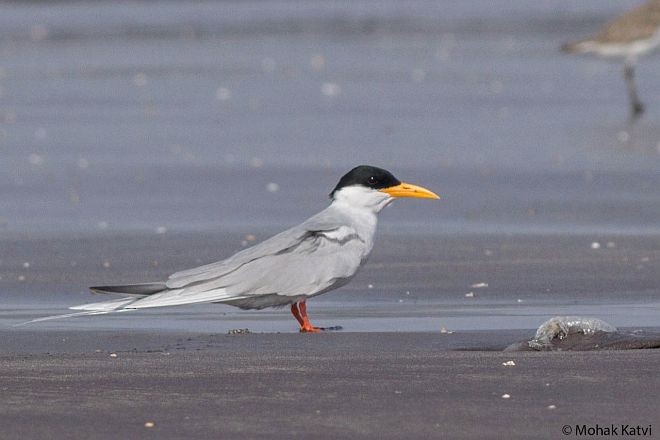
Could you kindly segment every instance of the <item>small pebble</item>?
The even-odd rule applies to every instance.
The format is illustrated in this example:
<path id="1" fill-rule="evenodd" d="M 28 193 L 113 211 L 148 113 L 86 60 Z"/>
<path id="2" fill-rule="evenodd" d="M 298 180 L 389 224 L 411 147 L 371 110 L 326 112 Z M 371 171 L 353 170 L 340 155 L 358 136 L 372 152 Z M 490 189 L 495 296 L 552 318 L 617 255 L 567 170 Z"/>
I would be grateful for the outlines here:
<path id="1" fill-rule="evenodd" d="M 630 135 L 628 132 L 624 131 L 619 131 L 621 132 L 617 133 L 617 138 L 621 143 L 625 143 L 629 141 L 630 139 Z"/>
<path id="2" fill-rule="evenodd" d="M 222 87 L 221 87 L 217 89 L 216 94 L 216 98 L 221 101 L 226 101 L 230 99 L 231 97 L 231 92 L 228 88 Z"/>
<path id="3" fill-rule="evenodd" d="M 466 293 L 465 296 L 466 297 L 471 298 L 475 296 L 474 293 L 475 292 L 468 292 L 470 293 Z"/>
<path id="4" fill-rule="evenodd" d="M 153 428 L 155 425 L 155 423 L 150 421 L 149 422 L 145 422 L 144 426 L 147 428 Z"/>
<path id="5" fill-rule="evenodd" d="M 327 82 L 329 83 L 324 83 L 321 88 L 321 92 L 324 96 L 329 97 L 335 97 L 341 93 L 341 87 L 337 84 Z"/>
<path id="6" fill-rule="evenodd" d="M 45 161 L 43 156 L 35 153 L 33 153 L 28 156 L 28 160 L 31 165 L 39 166 L 44 164 L 44 160 Z"/>
<path id="7" fill-rule="evenodd" d="M 28 268 L 30 267 L 30 263 L 28 262 L 24 262 L 23 265 L 24 268 Z"/>
<path id="8" fill-rule="evenodd" d="M 517 303 L 522 303 L 523 301 L 523 300 L 519 298 L 518 300 L 517 298 Z"/>
<path id="9" fill-rule="evenodd" d="M 19 277 L 18 275 L 18 281 L 25 281 L 26 277 L 24 275 L 20 275 Z"/>
<path id="10" fill-rule="evenodd" d="M 117 354 L 116 353 L 112 353 L 111 352 L 110 357 L 115 358 L 117 357 Z"/>
<path id="11" fill-rule="evenodd" d="M 373 289 L 374 285 L 373 287 L 373 284 L 368 284 L 368 289 Z"/>
<path id="12" fill-rule="evenodd" d="M 251 333 L 249 329 L 247 328 L 243 329 L 231 329 L 228 331 L 228 335 L 238 335 L 247 334 Z"/>
<path id="13" fill-rule="evenodd" d="M 509 399 L 511 396 L 508 394 L 503 394 L 501 397 L 504 399 Z"/>
<path id="14" fill-rule="evenodd" d="M 591 249 L 592 249 L 596 250 L 601 248 L 601 246 L 599 242 L 593 242 L 591 245 Z"/>
<path id="15" fill-rule="evenodd" d="M 470 286 L 472 288 L 485 288 L 489 286 L 488 283 L 480 282 L 482 283 L 477 283 Z"/>
<path id="16" fill-rule="evenodd" d="M 510 361 L 503 362 L 502 365 L 505 366 L 514 366 L 516 365 L 514 361 L 512 360 L 508 360 Z"/>
<path id="17" fill-rule="evenodd" d="M 134 75 L 133 80 L 134 85 L 139 86 L 137 87 L 142 87 L 146 85 L 148 81 L 148 78 L 146 74 L 142 73 L 136 73 L 138 74 Z"/>
<path id="18" fill-rule="evenodd" d="M 547 406 L 547 408 L 548 410 L 552 410 L 556 409 L 556 405 L 551 405 Z"/>
<path id="19" fill-rule="evenodd" d="M 258 157 L 255 157 L 251 159 L 249 163 L 252 168 L 261 168 L 265 165 L 264 160 Z"/>
<path id="20" fill-rule="evenodd" d="M 454 332 L 450 330 L 443 326 L 440 330 L 440 333 L 445 334 L 453 334 Z"/>
<path id="21" fill-rule="evenodd" d="M 318 71 L 323 70 L 326 64 L 326 61 L 323 55 L 319 54 L 313 54 L 310 59 L 310 64 L 313 69 Z"/>
<path id="22" fill-rule="evenodd" d="M 106 268 L 110 268 L 111 264 L 108 260 L 105 260 L 102 264 L 103 267 Z"/>

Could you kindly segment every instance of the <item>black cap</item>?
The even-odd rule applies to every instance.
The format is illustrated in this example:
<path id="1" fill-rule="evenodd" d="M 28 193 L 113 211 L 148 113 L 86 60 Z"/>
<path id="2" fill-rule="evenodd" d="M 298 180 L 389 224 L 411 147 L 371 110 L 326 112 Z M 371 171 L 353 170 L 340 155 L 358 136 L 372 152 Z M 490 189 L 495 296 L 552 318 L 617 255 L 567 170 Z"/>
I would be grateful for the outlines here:
<path id="1" fill-rule="evenodd" d="M 336 186 L 330 194 L 330 197 L 333 198 L 335 193 L 342 188 L 349 186 L 360 185 L 368 188 L 381 189 L 399 185 L 401 182 L 388 171 L 384 169 L 372 166 L 365 165 L 361 165 L 354 168 L 342 177 Z"/>

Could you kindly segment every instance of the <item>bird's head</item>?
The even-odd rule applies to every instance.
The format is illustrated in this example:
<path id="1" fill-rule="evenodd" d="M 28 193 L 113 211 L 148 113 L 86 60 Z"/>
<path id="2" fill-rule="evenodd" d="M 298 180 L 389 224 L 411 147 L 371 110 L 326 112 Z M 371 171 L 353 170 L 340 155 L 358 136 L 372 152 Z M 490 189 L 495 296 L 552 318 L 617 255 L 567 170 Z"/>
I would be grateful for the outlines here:
<path id="1" fill-rule="evenodd" d="M 408 197 L 417 198 L 439 199 L 438 195 L 425 188 L 400 181 L 387 170 L 372 166 L 361 165 L 354 168 L 343 176 L 330 194 L 331 200 L 349 203 L 354 206 L 360 206 L 373 209 L 376 213 L 396 198 Z"/>

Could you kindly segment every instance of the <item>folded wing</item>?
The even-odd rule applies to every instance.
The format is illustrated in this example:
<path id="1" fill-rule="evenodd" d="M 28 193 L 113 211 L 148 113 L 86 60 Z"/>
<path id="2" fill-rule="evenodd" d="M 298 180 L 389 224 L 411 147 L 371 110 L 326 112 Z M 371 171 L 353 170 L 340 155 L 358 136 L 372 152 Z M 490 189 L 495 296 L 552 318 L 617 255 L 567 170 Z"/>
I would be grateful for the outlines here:
<path id="1" fill-rule="evenodd" d="M 223 302 L 245 308 L 260 308 L 289 304 L 292 297 L 312 296 L 342 285 L 356 273 L 368 251 L 364 242 L 346 220 L 329 208 L 301 224 L 272 237 L 225 260 L 176 273 L 170 276 L 166 283 L 154 283 L 139 285 L 96 287 L 95 291 L 103 293 L 115 293 L 134 295 L 134 299 L 121 305 L 120 309 L 135 309 L 197 303 Z"/>

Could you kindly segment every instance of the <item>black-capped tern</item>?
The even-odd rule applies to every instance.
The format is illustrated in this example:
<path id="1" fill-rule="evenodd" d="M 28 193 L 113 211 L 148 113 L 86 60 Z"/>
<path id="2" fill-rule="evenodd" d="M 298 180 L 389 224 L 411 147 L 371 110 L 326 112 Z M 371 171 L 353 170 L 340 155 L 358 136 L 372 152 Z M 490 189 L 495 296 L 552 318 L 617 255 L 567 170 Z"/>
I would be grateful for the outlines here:
<path id="1" fill-rule="evenodd" d="M 371 166 L 358 166 L 343 176 L 330 194 L 331 202 L 327 208 L 302 223 L 221 261 L 174 273 L 165 282 L 90 287 L 96 293 L 122 295 L 120 299 L 71 307 L 82 312 L 62 316 L 89 315 L 149 308 L 199 303 L 219 303 L 232 305 L 244 309 L 289 306 L 300 327 L 300 332 L 317 332 L 321 330 L 310 323 L 306 308 L 307 299 L 338 288 L 350 281 L 367 259 L 372 249 L 377 223 L 377 214 L 396 198 L 405 197 L 439 199 L 436 194 L 422 187 L 401 182 L 387 170 Z"/>

